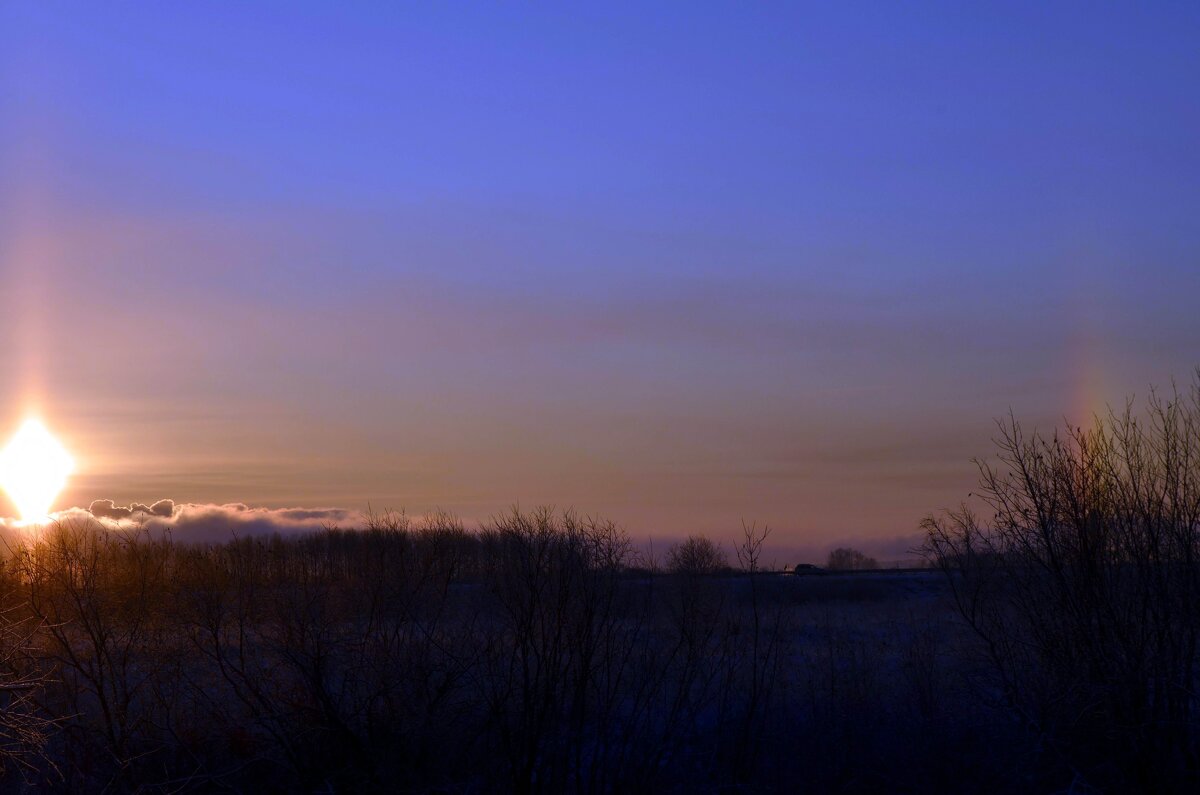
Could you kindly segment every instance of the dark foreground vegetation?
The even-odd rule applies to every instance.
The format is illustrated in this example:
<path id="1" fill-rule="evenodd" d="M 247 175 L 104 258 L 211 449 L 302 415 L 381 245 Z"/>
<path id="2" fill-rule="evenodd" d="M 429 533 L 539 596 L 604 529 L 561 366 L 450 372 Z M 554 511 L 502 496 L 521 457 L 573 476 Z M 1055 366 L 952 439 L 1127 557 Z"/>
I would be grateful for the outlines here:
<path id="1" fill-rule="evenodd" d="M 1073 790 L 1125 792 L 1200 792 L 1200 646 L 1200 375 L 1187 392 L 1153 396 L 1139 417 L 1132 408 L 1097 419 L 1090 429 L 1072 428 L 1050 437 L 1025 433 L 1015 420 L 1000 424 L 998 461 L 981 466 L 980 498 L 988 513 L 982 518 L 968 507 L 925 520 L 929 554 L 947 573 L 959 611 L 982 644 L 995 677 L 993 686 L 1039 744 L 1040 755 L 1071 770 Z"/>
<path id="2" fill-rule="evenodd" d="M 1191 792 L 1198 786 L 1197 650 L 1200 629 L 1200 392 L 1151 402 L 1147 416 L 1115 415 L 1057 437 L 1026 436 L 1015 422 L 1001 427 L 999 462 L 982 468 L 983 519 L 967 508 L 927 519 L 927 556 L 941 570 L 884 572 L 855 557 L 852 573 L 807 577 L 762 570 L 763 534 L 750 527 L 731 560 L 713 543 L 694 537 L 669 551 L 660 567 L 635 554 L 624 534 L 610 523 L 552 511 L 516 512 L 469 531 L 451 516 L 378 515 L 360 529 L 198 546 L 86 524 L 53 526 L 11 551 L 2 569 L 0 755 L 7 787 L 62 791 L 561 792 Z"/>
<path id="3" fill-rule="evenodd" d="M 690 792 L 742 787 L 747 791 L 924 791 L 954 789 L 954 781 L 982 781 L 991 789 L 1019 789 L 1032 746 L 999 706 L 976 697 L 940 573 L 797 577 L 756 571 L 762 536 L 750 532 L 734 572 L 650 571 L 613 525 L 542 511 L 509 515 L 471 533 L 449 516 L 412 522 L 399 515 L 378 517 L 363 529 L 291 538 L 256 538 L 203 548 L 84 526 L 57 525 L 11 557 L 4 569 L 6 608 L 6 781 L 68 791 L 200 791 Z"/>

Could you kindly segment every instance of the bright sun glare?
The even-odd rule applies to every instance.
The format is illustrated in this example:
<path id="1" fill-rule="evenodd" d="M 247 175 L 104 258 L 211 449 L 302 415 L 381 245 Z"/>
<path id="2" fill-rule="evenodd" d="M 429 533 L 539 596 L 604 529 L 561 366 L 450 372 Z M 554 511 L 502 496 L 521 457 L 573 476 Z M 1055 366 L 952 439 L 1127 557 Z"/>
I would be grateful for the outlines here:
<path id="1" fill-rule="evenodd" d="M 54 500 L 64 487 L 68 476 L 74 468 L 74 460 L 57 439 L 37 419 L 29 419 L 21 427 L 5 448 L 0 453 L 0 484 L 12 499 L 25 522 L 36 522 L 46 518 Z"/>

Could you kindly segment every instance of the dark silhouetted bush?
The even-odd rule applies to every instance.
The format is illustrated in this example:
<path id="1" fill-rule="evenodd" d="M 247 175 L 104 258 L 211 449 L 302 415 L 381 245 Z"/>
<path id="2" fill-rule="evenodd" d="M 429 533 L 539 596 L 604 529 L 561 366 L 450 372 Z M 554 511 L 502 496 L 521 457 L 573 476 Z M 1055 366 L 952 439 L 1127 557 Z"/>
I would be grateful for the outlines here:
<path id="1" fill-rule="evenodd" d="M 878 561 L 855 549 L 842 547 L 832 550 L 827 558 L 826 568 L 832 571 L 846 571 L 873 570 L 879 568 Z"/>
<path id="2" fill-rule="evenodd" d="M 728 558 L 718 544 L 704 536 L 693 535 L 671 547 L 667 555 L 667 566 L 670 571 L 681 574 L 714 574 L 729 568 Z"/>
<path id="3" fill-rule="evenodd" d="M 998 463 L 982 463 L 979 495 L 988 510 L 984 519 L 968 508 L 927 519 L 928 554 L 947 572 L 961 614 L 980 637 L 996 676 L 988 685 L 1044 743 L 1053 760 L 1069 772 L 1076 788 L 1089 786 L 1108 791 L 1193 792 L 1200 788 L 1200 719 L 1197 684 L 1200 665 L 1200 381 L 1185 393 L 1152 396 L 1144 414 L 1136 416 L 1131 407 L 1097 418 L 1092 429 L 1072 427 L 1053 435 L 1027 434 L 1013 418 L 1000 425 Z"/>

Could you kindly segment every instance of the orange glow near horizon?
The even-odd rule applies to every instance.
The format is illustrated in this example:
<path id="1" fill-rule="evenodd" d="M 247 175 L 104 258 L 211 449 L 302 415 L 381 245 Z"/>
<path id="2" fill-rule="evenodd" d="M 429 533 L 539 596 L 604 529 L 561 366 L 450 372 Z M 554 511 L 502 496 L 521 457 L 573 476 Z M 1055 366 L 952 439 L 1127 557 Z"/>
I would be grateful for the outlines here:
<path id="1" fill-rule="evenodd" d="M 31 418 L 26 421 L 0 453 L 0 484 L 8 494 L 21 514 L 22 522 L 29 523 L 46 519 L 54 501 L 62 490 L 75 466 L 72 456 L 38 419 Z"/>

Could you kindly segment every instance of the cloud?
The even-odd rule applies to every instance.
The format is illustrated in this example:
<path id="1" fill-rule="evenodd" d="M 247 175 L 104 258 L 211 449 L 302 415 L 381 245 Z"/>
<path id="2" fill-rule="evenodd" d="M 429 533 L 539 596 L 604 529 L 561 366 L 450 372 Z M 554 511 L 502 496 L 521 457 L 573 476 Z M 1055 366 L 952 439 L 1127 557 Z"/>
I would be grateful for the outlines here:
<path id="1" fill-rule="evenodd" d="M 128 506 L 120 506 L 115 504 L 113 500 L 94 500 L 86 510 L 96 518 L 118 520 L 141 515 L 171 518 L 174 512 L 175 504 L 173 500 L 163 498 L 150 505 L 135 502 Z"/>
<path id="2" fill-rule="evenodd" d="M 127 518 L 132 515 L 132 509 L 128 507 L 118 506 L 111 500 L 95 500 L 89 506 L 87 510 L 97 518 L 112 519 L 117 520 Z"/>
<path id="3" fill-rule="evenodd" d="M 276 534 L 294 534 L 319 530 L 329 525 L 352 526 L 360 524 L 361 513 L 338 508 L 302 509 L 295 508 L 281 509 L 252 508 L 243 504 L 207 505 L 185 504 L 179 506 L 171 520 L 159 519 L 155 521 L 169 527 L 176 538 L 183 541 L 222 541 L 234 536 L 253 536 Z"/>
<path id="4" fill-rule="evenodd" d="M 144 529 L 155 533 L 167 531 L 177 541 L 192 543 L 206 543 L 227 541 L 234 537 L 262 536 L 275 534 L 290 535 L 315 531 L 331 525 L 347 527 L 358 526 L 363 518 L 361 512 L 338 508 L 254 508 L 242 503 L 212 504 L 176 503 L 168 498 L 148 504 L 136 502 L 128 506 L 117 505 L 111 500 L 95 500 L 87 509 L 73 508 L 55 515 L 56 520 L 67 521 L 74 519 L 97 520 L 110 529 Z"/>
<path id="5" fill-rule="evenodd" d="M 173 500 L 169 499 L 161 499 L 148 506 L 141 503 L 134 503 L 131 507 L 132 513 L 145 513 L 153 516 L 166 517 L 170 517 L 174 515 L 175 504 Z"/>

